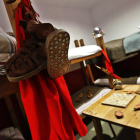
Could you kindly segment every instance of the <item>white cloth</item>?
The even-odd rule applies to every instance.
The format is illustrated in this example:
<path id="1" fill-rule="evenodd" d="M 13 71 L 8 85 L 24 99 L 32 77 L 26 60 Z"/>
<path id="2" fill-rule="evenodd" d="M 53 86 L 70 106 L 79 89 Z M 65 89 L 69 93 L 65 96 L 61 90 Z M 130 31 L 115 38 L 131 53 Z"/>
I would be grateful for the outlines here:
<path id="1" fill-rule="evenodd" d="M 94 81 L 94 84 L 100 86 L 109 86 L 109 82 L 107 76 L 104 76 Z M 140 78 L 139 76 L 136 82 L 136 84 L 140 84 Z"/>
<path id="2" fill-rule="evenodd" d="M 6 74 L 4 67 L 4 64 L 16 53 L 17 47 L 17 43 L 15 38 L 9 35 L 5 32 L 4 32 L 2 28 L 0 26 L 0 75 L 2 75 Z"/>
<path id="3" fill-rule="evenodd" d="M 6 128 L 0 131 L 0 140 L 25 140 L 23 136 L 19 130 L 18 128 L 11 127 L 7 127 L 9 128 Z"/>
<path id="4" fill-rule="evenodd" d="M 94 81 L 94 84 L 100 86 L 109 86 L 109 82 L 107 76 L 104 76 Z M 114 78 L 113 77 L 113 79 L 114 79 Z"/>
<path id="5" fill-rule="evenodd" d="M 5 75 L 6 73 L 5 69 L 4 68 L 4 64 L 16 53 L 0 53 L 0 75 Z"/>
<path id="6" fill-rule="evenodd" d="M 140 84 L 140 78 L 139 76 L 136 83 L 139 84 Z"/>
<path id="7" fill-rule="evenodd" d="M 104 89 L 93 98 L 88 102 L 82 105 L 78 108 L 76 110 L 79 115 L 81 115 L 83 111 L 84 110 L 97 101 L 104 96 L 109 92 L 112 90 L 108 88 L 109 89 Z"/>
<path id="8" fill-rule="evenodd" d="M 86 46 L 74 48 L 69 49 L 68 54 L 69 61 L 70 60 L 75 59 L 83 57 L 89 56 L 101 51 L 102 50 L 100 46 L 94 45 L 90 45 Z"/>

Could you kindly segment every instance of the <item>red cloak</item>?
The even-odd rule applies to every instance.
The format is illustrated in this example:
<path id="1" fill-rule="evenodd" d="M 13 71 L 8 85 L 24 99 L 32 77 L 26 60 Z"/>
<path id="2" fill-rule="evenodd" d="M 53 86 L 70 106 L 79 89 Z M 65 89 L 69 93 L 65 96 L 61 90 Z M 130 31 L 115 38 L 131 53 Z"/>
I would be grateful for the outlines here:
<path id="1" fill-rule="evenodd" d="M 31 132 L 33 140 L 73 140 L 75 139 L 74 135 L 73 130 L 77 130 L 80 135 L 83 136 L 87 134 L 87 129 L 85 125 L 78 114 L 73 106 L 69 92 L 63 76 L 60 77 L 56 79 L 52 79 L 48 76 L 47 71 L 45 69 L 36 75 L 28 79 L 19 82 L 21 97 L 23 104 L 27 117 Z M 21 45 L 23 39 L 24 41 L 26 37 L 24 31 L 20 25 L 19 27 L 19 20 L 24 20 L 24 15 L 25 15 L 23 8 L 21 4 L 19 4 L 17 9 L 16 12 L 15 18 L 16 32 L 16 36 L 18 45 L 18 49 L 23 46 Z M 23 4 L 30 9 L 31 9 L 30 1 L 28 0 L 22 0 Z"/>

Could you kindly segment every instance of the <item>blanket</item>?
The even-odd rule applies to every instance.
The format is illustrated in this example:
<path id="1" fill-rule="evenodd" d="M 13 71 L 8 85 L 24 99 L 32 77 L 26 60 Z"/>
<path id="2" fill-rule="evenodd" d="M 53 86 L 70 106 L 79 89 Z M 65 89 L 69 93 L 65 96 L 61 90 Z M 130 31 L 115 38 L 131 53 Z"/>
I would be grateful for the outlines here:
<path id="1" fill-rule="evenodd" d="M 126 54 L 124 48 L 123 41 L 124 43 L 124 38 L 120 39 L 118 39 L 107 42 L 105 44 L 106 49 L 109 60 L 110 58 L 111 63 L 117 63 L 125 60 L 134 56 L 138 55 L 140 53 L 136 52 L 135 52 L 131 54 Z M 93 58 L 85 62 L 87 63 L 91 63 L 98 64 L 102 62 L 102 60 L 100 56 L 97 58 Z"/>
<path id="2" fill-rule="evenodd" d="M 116 63 L 122 61 L 123 61 L 134 56 L 138 55 L 138 53 L 134 52 L 136 53 L 130 54 L 126 54 L 124 48 L 123 41 L 124 43 L 124 38 L 120 39 L 118 39 L 110 41 L 105 43 L 106 50 L 109 58 L 112 63 Z"/>
<path id="3" fill-rule="evenodd" d="M 15 37 L 14 37 L 3 31 L 3 30 L 0 26 L 0 75 L 5 75 L 6 73 L 4 67 L 4 65 L 8 60 L 9 59 L 16 53 L 17 43 Z M 11 32 L 10 34 L 12 34 Z"/>
<path id="4" fill-rule="evenodd" d="M 123 42 L 124 48 L 126 54 L 132 53 L 140 51 L 140 32 L 136 32 L 138 33 L 135 33 L 125 38 Z"/>

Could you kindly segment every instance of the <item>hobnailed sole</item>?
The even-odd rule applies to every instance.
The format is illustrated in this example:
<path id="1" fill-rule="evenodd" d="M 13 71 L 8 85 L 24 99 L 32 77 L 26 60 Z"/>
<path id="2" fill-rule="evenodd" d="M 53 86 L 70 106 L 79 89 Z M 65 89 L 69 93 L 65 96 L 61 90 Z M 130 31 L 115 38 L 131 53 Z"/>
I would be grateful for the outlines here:
<path id="1" fill-rule="evenodd" d="M 11 77 L 7 75 L 8 80 L 11 82 L 18 82 L 22 80 L 24 80 L 31 77 L 35 75 L 39 72 L 45 67 L 46 67 L 47 61 L 44 62 L 44 63 L 34 70 L 29 73 L 26 74 L 18 77 Z"/>
<path id="2" fill-rule="evenodd" d="M 49 74 L 51 78 L 57 78 L 65 74 L 69 70 L 70 66 L 70 61 L 68 59 L 68 53 L 70 38 L 70 36 L 68 32 L 64 30 L 60 29 L 58 30 L 57 30 L 51 33 L 46 40 L 45 46 L 46 48 L 47 62 L 47 66 L 48 74 Z"/>

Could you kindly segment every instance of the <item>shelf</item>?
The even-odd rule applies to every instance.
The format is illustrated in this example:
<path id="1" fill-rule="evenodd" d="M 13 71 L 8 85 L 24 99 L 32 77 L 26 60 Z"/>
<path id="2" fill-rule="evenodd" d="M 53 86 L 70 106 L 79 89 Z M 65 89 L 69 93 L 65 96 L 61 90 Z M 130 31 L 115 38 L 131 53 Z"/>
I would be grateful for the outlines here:
<path id="1" fill-rule="evenodd" d="M 70 60 L 70 63 L 73 64 L 84 61 L 85 60 L 86 60 L 99 56 L 103 54 L 100 52 L 98 52 L 98 53 L 84 57 L 76 59 Z"/>

